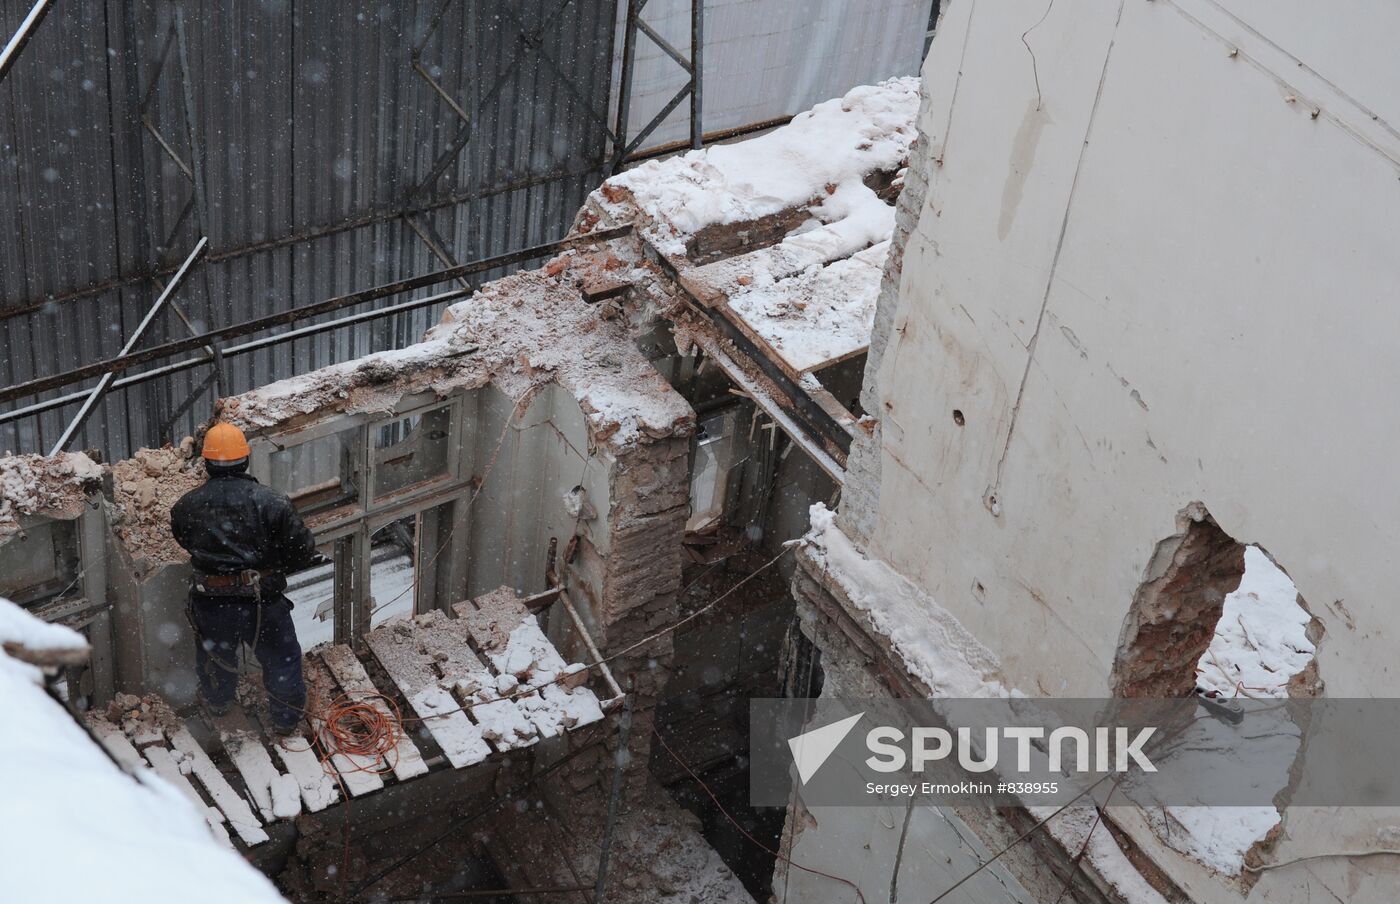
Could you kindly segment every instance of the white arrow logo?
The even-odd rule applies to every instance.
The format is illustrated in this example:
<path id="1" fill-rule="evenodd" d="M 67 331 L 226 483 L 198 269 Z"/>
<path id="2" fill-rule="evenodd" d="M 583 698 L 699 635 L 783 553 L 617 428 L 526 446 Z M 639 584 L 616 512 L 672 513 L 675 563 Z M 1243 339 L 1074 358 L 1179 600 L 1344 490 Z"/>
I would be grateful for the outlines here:
<path id="1" fill-rule="evenodd" d="M 796 765 L 801 783 L 805 784 L 826 761 L 854 726 L 864 716 L 863 712 L 822 727 L 804 733 L 788 740 L 788 744 Z"/>

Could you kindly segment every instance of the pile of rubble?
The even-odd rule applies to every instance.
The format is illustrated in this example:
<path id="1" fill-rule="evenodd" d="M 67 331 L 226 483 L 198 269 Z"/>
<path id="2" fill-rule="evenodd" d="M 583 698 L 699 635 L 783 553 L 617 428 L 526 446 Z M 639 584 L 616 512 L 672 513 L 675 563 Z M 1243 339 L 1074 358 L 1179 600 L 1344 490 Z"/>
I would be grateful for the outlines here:
<path id="1" fill-rule="evenodd" d="M 79 513 L 89 493 L 99 490 L 103 474 L 102 468 L 82 453 L 61 453 L 51 458 L 32 454 L 0 458 L 0 542 L 4 542 L 19 531 L 19 517 L 37 514 L 55 517 L 73 518 Z"/>
<path id="2" fill-rule="evenodd" d="M 202 460 L 193 454 L 193 442 L 187 439 L 179 448 L 142 449 L 132 458 L 112 464 L 115 531 L 134 560 L 161 563 L 179 562 L 185 560 L 185 553 L 174 541 L 170 531 L 170 509 L 179 498 L 204 482 L 205 476 Z"/>

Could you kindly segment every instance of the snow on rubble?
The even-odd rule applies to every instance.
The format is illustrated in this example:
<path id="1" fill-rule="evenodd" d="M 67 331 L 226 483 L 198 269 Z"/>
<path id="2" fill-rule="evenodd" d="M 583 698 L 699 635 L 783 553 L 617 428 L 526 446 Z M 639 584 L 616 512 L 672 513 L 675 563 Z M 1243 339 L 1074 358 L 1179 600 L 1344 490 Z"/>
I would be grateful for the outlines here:
<path id="1" fill-rule="evenodd" d="M 1245 572 L 1237 589 L 1227 596 L 1210 645 L 1197 666 L 1198 686 L 1232 697 L 1244 693 L 1250 696 L 1280 698 L 1287 697 L 1290 679 L 1304 671 L 1315 655 L 1315 646 L 1306 633 L 1312 615 L 1298 603 L 1298 591 L 1290 578 L 1259 547 L 1251 546 L 1245 550 Z"/>
<path id="2" fill-rule="evenodd" d="M 624 189 L 642 212 L 664 226 L 655 238 L 661 251 L 671 254 L 685 253 L 685 237 L 711 225 L 752 220 L 815 201 L 824 186 L 832 185 L 837 193 L 850 190 L 871 172 L 896 169 L 906 160 L 916 134 L 915 120 L 919 105 L 919 78 L 905 77 L 853 89 L 841 98 L 827 101 L 797 115 L 785 126 L 745 141 L 713 146 L 668 159 L 647 162 L 608 181 L 611 187 Z M 609 199 L 603 209 L 617 208 Z"/>
<path id="3" fill-rule="evenodd" d="M 919 79 L 900 78 L 856 89 L 796 116 L 790 123 L 756 137 L 643 164 L 608 181 L 591 195 L 575 226 L 581 231 L 632 222 L 645 240 L 681 272 L 681 283 L 705 304 L 725 308 L 794 375 L 808 373 L 857 355 L 868 347 L 883 271 L 896 221 L 895 207 L 917 130 Z"/>
<path id="4" fill-rule="evenodd" d="M 752 277 L 752 287 L 730 294 L 727 304 L 796 370 L 806 373 L 866 348 L 873 326 L 877 299 L 890 242 L 886 239 L 843 260 L 777 281 L 767 274 Z"/>
<path id="5" fill-rule="evenodd" d="M 148 771 L 138 778 L 124 774 L 44 688 L 42 670 L 0 653 L 0 697 L 7 705 L 8 728 L 0 737 L 0 767 L 10 779 L 0 801 L 0 848 L 6 855 L 4 900 L 24 904 L 54 901 L 189 901 L 207 899 L 213 889 L 220 900 L 247 902 L 282 902 L 273 885 L 232 850 L 218 845 L 200 814 L 181 793 Z M 0 640 L 66 646 L 84 645 L 81 636 L 66 628 L 44 624 L 8 601 L 0 598 Z"/>
<path id="6" fill-rule="evenodd" d="M 613 258 L 603 249 L 591 253 L 565 252 L 543 269 L 513 274 L 481 287 L 472 297 L 448 308 L 439 324 L 428 331 L 423 341 L 399 350 L 381 352 L 260 387 L 225 402 L 225 417 L 245 428 L 255 430 L 278 426 L 308 415 L 390 411 L 405 395 L 430 390 L 443 397 L 455 389 L 480 387 L 490 383 L 517 400 L 537 387 L 553 380 L 571 393 L 585 412 L 595 441 L 626 445 L 645 435 L 662 436 L 687 429 L 692 417 L 688 406 L 640 353 L 621 322 L 606 319 L 580 296 L 579 282 Z"/>
<path id="7" fill-rule="evenodd" d="M 97 488 L 102 478 L 102 468 L 83 453 L 61 453 L 51 457 L 32 454 L 0 457 L 0 543 L 19 531 L 20 517 L 36 514 L 72 517 L 79 513 L 89 491 Z"/>

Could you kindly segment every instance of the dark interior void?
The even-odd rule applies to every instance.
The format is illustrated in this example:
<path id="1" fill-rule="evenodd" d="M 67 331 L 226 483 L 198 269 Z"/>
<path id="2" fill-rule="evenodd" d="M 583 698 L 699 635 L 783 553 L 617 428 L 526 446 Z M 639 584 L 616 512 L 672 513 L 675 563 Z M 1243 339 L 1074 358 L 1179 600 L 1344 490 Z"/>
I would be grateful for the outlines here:
<path id="1" fill-rule="evenodd" d="M 512 885 L 487 852 L 479 823 L 442 836 L 443 823 L 465 811 L 482 796 L 457 798 L 450 795 L 400 794 L 392 805 L 369 798 L 349 803 L 349 814 L 341 806 L 316 816 L 303 815 L 297 822 L 297 833 L 281 865 L 261 862 L 258 866 L 271 874 L 281 893 L 294 902 L 364 901 L 369 902 L 426 902 L 460 899 L 489 904 L 511 904 L 517 899 L 507 890 Z"/>
<path id="2" fill-rule="evenodd" d="M 818 695 L 822 679 L 817 651 L 799 631 L 786 579 L 774 568 L 753 579 L 677 634 L 673 676 L 658 710 L 657 726 L 668 745 L 686 760 L 683 766 L 659 744 L 653 745 L 651 761 L 653 773 L 679 803 L 701 819 L 703 834 L 757 901 L 767 900 L 771 893 L 771 879 L 784 822 L 784 809 L 749 805 L 749 699 L 764 697 Z M 727 591 L 769 558 L 760 553 L 738 554 L 709 565 L 689 565 L 683 613 L 696 610 Z"/>

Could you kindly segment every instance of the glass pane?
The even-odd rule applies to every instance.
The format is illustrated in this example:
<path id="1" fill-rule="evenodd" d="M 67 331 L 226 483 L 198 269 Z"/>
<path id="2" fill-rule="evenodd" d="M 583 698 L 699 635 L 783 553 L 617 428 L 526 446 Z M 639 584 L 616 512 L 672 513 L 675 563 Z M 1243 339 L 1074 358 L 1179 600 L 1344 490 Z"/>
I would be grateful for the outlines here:
<path id="1" fill-rule="evenodd" d="M 445 477 L 450 473 L 450 406 L 443 406 L 425 412 L 397 419 L 374 428 L 375 498 L 380 499 L 414 485 Z"/>
<path id="2" fill-rule="evenodd" d="M 353 428 L 285 448 L 270 455 L 270 487 L 286 494 L 303 514 L 335 507 L 358 499 L 354 461 L 361 428 Z"/>

